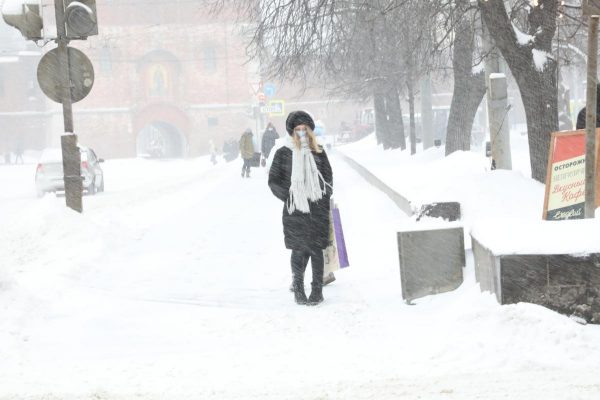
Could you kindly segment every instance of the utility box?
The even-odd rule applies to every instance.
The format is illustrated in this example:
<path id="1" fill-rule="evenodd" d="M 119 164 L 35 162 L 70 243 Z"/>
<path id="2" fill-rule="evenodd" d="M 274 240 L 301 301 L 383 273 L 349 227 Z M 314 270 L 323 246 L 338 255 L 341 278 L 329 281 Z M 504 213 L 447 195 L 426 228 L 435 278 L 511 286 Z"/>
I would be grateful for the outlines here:
<path id="1" fill-rule="evenodd" d="M 409 301 L 424 296 L 447 292 L 457 289 L 463 283 L 463 269 L 465 265 L 464 234 L 462 227 L 454 227 L 450 228 L 432 229 L 397 232 L 400 266 L 400 273 L 403 299 Z"/>

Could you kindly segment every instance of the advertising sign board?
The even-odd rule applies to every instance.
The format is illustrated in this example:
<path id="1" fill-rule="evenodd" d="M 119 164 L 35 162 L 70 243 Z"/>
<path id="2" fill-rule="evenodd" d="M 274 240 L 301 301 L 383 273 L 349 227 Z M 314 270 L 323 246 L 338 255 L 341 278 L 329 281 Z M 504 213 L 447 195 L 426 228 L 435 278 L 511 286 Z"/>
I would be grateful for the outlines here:
<path id="1" fill-rule="evenodd" d="M 583 219 L 585 215 L 585 150 L 586 142 L 585 129 L 576 131 L 554 132 L 552 135 L 549 154 L 544 206 L 544 219 L 549 220 Z M 596 159 L 596 208 L 599 204 L 600 196 L 600 183 L 598 179 L 599 159 L 597 154 Z M 596 143 L 600 138 L 600 129 L 596 129 Z M 598 155 L 598 145 L 595 151 Z"/>

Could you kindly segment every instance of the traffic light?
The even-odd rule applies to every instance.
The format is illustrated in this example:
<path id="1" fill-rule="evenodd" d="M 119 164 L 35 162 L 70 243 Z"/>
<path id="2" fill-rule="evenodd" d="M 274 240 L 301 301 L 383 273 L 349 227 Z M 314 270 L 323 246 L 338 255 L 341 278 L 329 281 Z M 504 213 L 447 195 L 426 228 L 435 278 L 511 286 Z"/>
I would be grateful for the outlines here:
<path id="1" fill-rule="evenodd" d="M 67 36 L 70 39 L 83 39 L 98 34 L 98 26 L 95 0 L 64 0 L 65 10 L 65 21 Z"/>
<path id="2" fill-rule="evenodd" d="M 3 3 L 2 12 L 3 18 L 7 24 L 18 29 L 27 40 L 38 40 L 42 39 L 43 21 L 40 12 L 40 0 L 7 0 Z"/>

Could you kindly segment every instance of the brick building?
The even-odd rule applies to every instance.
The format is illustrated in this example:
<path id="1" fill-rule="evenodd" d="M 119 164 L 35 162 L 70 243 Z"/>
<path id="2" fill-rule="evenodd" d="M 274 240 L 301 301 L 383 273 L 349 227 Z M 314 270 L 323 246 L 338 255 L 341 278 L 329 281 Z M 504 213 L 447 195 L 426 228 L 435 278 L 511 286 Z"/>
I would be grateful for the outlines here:
<path id="1" fill-rule="evenodd" d="M 210 139 L 220 144 L 227 136 L 237 137 L 243 129 L 253 123 L 252 107 L 259 81 L 258 66 L 246 62 L 244 28 L 232 15 L 214 15 L 193 1 L 124 0 L 120 1 L 99 0 L 97 4 L 101 33 L 85 42 L 73 43 L 92 58 L 96 73 L 95 87 L 90 95 L 75 106 L 75 124 L 82 143 L 89 144 L 108 157 L 122 157 L 155 152 L 167 157 L 192 156 L 205 153 Z"/>
<path id="2" fill-rule="evenodd" d="M 45 141 L 44 133 L 39 128 L 45 124 L 49 116 L 47 112 L 46 102 L 37 84 L 36 77 L 37 64 L 43 53 L 33 45 L 25 42 L 17 31 L 1 23 L 0 28 L 0 155 L 10 152 L 14 153 L 21 149 L 38 147 L 38 144 Z"/>
<path id="3" fill-rule="evenodd" d="M 209 140 L 213 140 L 219 149 L 225 140 L 238 137 L 246 127 L 259 131 L 269 118 L 258 114 L 257 95 L 261 90 L 260 68 L 256 62 L 248 62 L 246 51 L 251 25 L 239 22 L 231 13 L 212 14 L 197 1 L 183 0 L 97 0 L 99 35 L 84 41 L 72 41 L 71 46 L 79 48 L 91 59 L 95 72 L 95 84 L 89 96 L 74 105 L 74 127 L 81 143 L 94 148 L 102 157 L 109 158 L 150 154 L 167 157 L 196 156 L 207 152 Z M 47 100 L 40 91 L 35 76 L 41 50 L 31 51 L 32 45 L 25 42 L 13 28 L 3 27 L 0 31 L 0 43 L 17 43 L 19 48 L 5 51 L 5 62 L 0 61 L 0 118 L 6 142 L 13 146 L 20 140 L 28 148 L 40 148 L 58 145 L 63 124 L 60 105 Z M 305 108 L 324 120 L 330 117 L 330 127 L 345 117 L 349 122 L 356 117 L 357 106 L 350 103 L 330 102 L 317 95 L 301 98 L 294 96 L 292 87 L 280 93 L 286 93 L 288 109 Z M 280 132 L 284 131 L 284 117 L 272 117 Z M 50 43 L 43 51 L 56 47 Z"/>

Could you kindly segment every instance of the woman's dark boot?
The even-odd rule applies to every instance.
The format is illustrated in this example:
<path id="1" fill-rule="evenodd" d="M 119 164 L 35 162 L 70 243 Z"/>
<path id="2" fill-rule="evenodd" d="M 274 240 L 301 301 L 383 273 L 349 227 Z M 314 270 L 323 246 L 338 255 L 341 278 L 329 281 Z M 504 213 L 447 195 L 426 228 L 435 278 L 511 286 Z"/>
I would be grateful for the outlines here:
<path id="1" fill-rule="evenodd" d="M 323 255 L 323 251 L 319 249 L 311 251 L 312 272 L 312 276 L 313 280 L 311 285 L 312 287 L 311 293 L 308 300 L 308 305 L 312 306 L 320 304 L 324 300 L 322 292 L 323 284 L 324 260 Z"/>
<path id="2" fill-rule="evenodd" d="M 307 305 L 312 306 L 320 304 L 324 300 L 322 292 L 322 283 L 314 283 L 314 282 L 311 284 L 312 288 L 310 295 L 308 299 Z"/>
<path id="3" fill-rule="evenodd" d="M 307 304 L 307 297 L 305 293 L 304 287 L 304 283 L 302 280 L 298 279 L 295 278 L 293 284 L 293 289 L 294 294 L 295 302 L 300 305 L 304 305 Z"/>
<path id="4" fill-rule="evenodd" d="M 294 295 L 295 300 L 297 304 L 301 304 L 305 305 L 307 303 L 307 299 L 304 288 L 304 274 L 306 266 L 308 262 L 309 255 L 304 252 L 296 250 L 292 250 L 291 261 L 292 275 L 293 279 L 292 284 Z"/>

